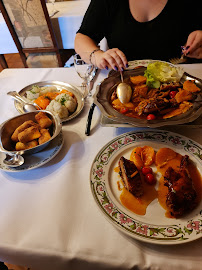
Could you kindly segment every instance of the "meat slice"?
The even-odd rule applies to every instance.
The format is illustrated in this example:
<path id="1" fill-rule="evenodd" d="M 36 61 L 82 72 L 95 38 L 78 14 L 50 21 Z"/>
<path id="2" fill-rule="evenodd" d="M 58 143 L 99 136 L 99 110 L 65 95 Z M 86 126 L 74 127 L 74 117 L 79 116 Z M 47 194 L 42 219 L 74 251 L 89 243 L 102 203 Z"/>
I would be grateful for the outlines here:
<path id="1" fill-rule="evenodd" d="M 189 161 L 189 157 L 187 155 L 182 158 L 180 167 L 179 171 L 176 172 L 172 167 L 169 167 L 166 171 L 164 177 L 164 185 L 168 187 L 168 192 L 166 202 L 168 208 L 172 216 L 177 217 L 179 217 L 187 213 L 193 209 L 196 205 L 196 196 L 197 196 L 195 188 L 194 188 L 192 180 L 189 175 L 187 170 L 186 169 Z"/>
<path id="2" fill-rule="evenodd" d="M 180 83 L 170 82 L 172 83 L 165 83 L 160 86 L 160 91 L 165 91 L 170 90 L 171 91 L 176 89 L 182 86 L 181 85 Z"/>
<path id="3" fill-rule="evenodd" d="M 122 156 L 119 161 L 120 174 L 122 179 L 124 183 L 125 188 L 130 192 L 136 197 L 141 197 L 143 194 L 143 185 L 141 177 L 139 172 L 135 164 L 131 161 L 127 159 Z"/>

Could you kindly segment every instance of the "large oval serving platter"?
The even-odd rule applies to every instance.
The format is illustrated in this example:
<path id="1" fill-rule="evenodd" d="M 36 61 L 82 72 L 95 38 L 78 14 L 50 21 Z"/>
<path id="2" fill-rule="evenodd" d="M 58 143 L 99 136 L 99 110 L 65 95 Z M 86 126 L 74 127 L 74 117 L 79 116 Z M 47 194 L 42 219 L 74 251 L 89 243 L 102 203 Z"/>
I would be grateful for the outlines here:
<path id="1" fill-rule="evenodd" d="M 120 77 L 120 73 L 115 71 L 111 71 L 106 79 L 105 79 L 97 86 L 95 95 L 94 96 L 94 102 L 99 108 L 104 116 L 111 120 L 113 120 L 115 123 L 130 124 L 137 127 L 149 127 L 154 128 L 164 126 L 183 124 L 191 122 L 197 119 L 202 113 L 202 108 L 201 104 L 197 101 L 202 99 L 202 93 L 200 93 L 194 103 L 193 107 L 185 113 L 168 119 L 158 119 L 150 121 L 145 119 L 141 119 L 130 117 L 120 113 L 114 109 L 110 103 L 110 99 L 113 92 L 121 81 Z M 126 79 L 132 76 L 140 75 L 144 75 L 144 71 L 146 70 L 146 66 L 150 63 L 158 60 L 144 60 L 140 61 L 131 61 L 129 64 L 129 68 L 123 72 L 124 78 Z M 181 70 L 182 76 L 180 82 L 182 83 L 186 80 L 195 80 L 196 85 L 202 90 L 202 80 L 191 75 L 183 71 L 182 67 L 175 67 Z M 171 66 L 175 66 L 169 63 Z"/>
<path id="2" fill-rule="evenodd" d="M 84 98 L 80 91 L 78 89 L 71 85 L 70 84 L 58 81 L 41 81 L 43 82 L 39 82 L 31 84 L 25 87 L 21 90 L 20 89 L 19 93 L 21 96 L 26 98 L 26 91 L 30 90 L 32 87 L 36 85 L 40 87 L 45 87 L 54 86 L 60 91 L 63 89 L 65 89 L 73 93 L 75 96 L 77 100 L 77 104 L 78 103 L 76 111 L 65 118 L 62 118 L 61 121 L 64 122 L 69 121 L 77 116 L 82 110 L 84 106 Z M 25 113 L 25 112 L 21 103 L 15 100 L 14 103 L 16 108 L 19 113 Z"/>
<path id="3" fill-rule="evenodd" d="M 175 219 L 166 217 L 165 212 L 156 199 L 148 206 L 145 215 L 138 215 L 129 210 L 121 204 L 120 197 L 121 191 L 118 186 L 117 181 L 121 180 L 118 174 L 114 169 L 118 166 L 118 162 L 121 156 L 129 159 L 131 151 L 138 146 L 142 147 L 146 145 L 152 146 L 156 152 L 161 148 L 166 147 L 170 148 L 182 155 L 188 155 L 196 166 L 202 176 L 202 167 L 201 163 L 202 155 L 202 146 L 186 137 L 177 134 L 172 132 L 151 129 L 141 131 L 125 133 L 116 137 L 105 145 L 96 156 L 92 164 L 90 175 L 90 180 L 91 190 L 96 203 L 106 218 L 117 228 L 131 237 L 145 242 L 166 245 L 186 243 L 198 239 L 202 237 L 202 200 L 199 204 L 193 211 L 183 217 Z M 156 175 L 158 181 L 161 175 Z"/>

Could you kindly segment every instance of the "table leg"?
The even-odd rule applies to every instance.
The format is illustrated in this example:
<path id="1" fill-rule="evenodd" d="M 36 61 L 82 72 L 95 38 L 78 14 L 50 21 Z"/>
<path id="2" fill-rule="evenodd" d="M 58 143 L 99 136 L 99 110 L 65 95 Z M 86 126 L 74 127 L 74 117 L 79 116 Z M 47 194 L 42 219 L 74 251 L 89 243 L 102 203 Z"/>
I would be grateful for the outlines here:
<path id="1" fill-rule="evenodd" d="M 0 63 L 3 69 L 8 68 L 8 65 L 5 58 L 3 54 L 0 54 Z"/>

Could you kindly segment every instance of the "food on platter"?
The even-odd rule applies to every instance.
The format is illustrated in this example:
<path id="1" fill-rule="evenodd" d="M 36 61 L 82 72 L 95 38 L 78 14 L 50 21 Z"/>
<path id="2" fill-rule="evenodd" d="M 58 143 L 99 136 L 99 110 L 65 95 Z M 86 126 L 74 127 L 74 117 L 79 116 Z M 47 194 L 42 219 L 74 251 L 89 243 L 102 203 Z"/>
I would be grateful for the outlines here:
<path id="1" fill-rule="evenodd" d="M 32 127 L 27 128 L 18 134 L 18 140 L 23 143 L 26 143 L 39 138 L 41 135 L 41 134 L 38 127 L 34 126 L 30 126 Z"/>
<path id="2" fill-rule="evenodd" d="M 134 148 L 129 159 L 133 161 L 139 170 L 144 166 L 149 166 L 153 164 L 155 157 L 155 152 L 153 148 L 149 146 L 146 146 L 142 147 L 138 147 Z"/>
<path id="3" fill-rule="evenodd" d="M 127 159 L 122 156 L 119 161 L 119 164 L 120 174 L 126 188 L 126 189 L 136 197 L 141 197 L 143 194 L 143 189 L 142 180 L 139 172 L 135 164 L 131 161 Z"/>
<path id="4" fill-rule="evenodd" d="M 173 150 L 169 148 L 161 148 L 156 154 L 156 158 L 155 162 L 157 167 L 157 171 L 161 173 L 161 177 L 159 180 L 158 194 L 159 193 L 158 199 L 160 204 L 166 211 L 166 217 L 173 217 L 177 218 L 184 215 L 194 209 L 201 199 L 202 193 L 202 179 L 200 174 L 193 162 L 189 158 L 187 155 L 183 156 Z"/>
<path id="5" fill-rule="evenodd" d="M 143 75 L 131 76 L 126 83 L 129 83 L 132 89 L 132 95 L 130 101 L 127 103 L 122 103 L 118 97 L 115 89 L 111 96 L 110 102 L 113 108 L 124 115 L 135 118 L 151 120 L 158 119 L 167 119 L 184 113 L 193 107 L 194 102 L 201 90 L 196 84 L 194 79 L 187 80 L 183 82 L 180 81 L 182 75 L 177 68 L 164 62 L 156 61 L 148 65 Z"/>
<path id="6" fill-rule="evenodd" d="M 45 114 L 47 113 L 42 112 L 38 112 L 40 113 L 36 114 L 35 118 L 37 122 L 42 129 L 49 128 L 52 124 L 52 120 Z"/>
<path id="7" fill-rule="evenodd" d="M 26 121 L 17 128 L 16 128 L 11 137 L 12 141 L 17 142 L 19 141 L 18 137 L 19 133 L 23 132 L 24 130 L 32 126 L 36 126 L 36 123 L 34 121 L 30 120 L 29 120 L 27 121 Z"/>
<path id="8" fill-rule="evenodd" d="M 183 156 L 169 148 L 160 148 L 157 152 L 150 146 L 138 146 L 133 149 L 130 156 L 130 160 L 129 160 L 122 156 L 119 160 L 117 169 L 116 167 L 114 171 L 118 172 L 121 178 L 118 182 L 118 187 L 121 191 L 120 200 L 123 205 L 135 213 L 141 215 L 145 215 L 148 206 L 153 200 L 157 198 L 159 203 L 166 211 L 165 216 L 169 218 L 178 218 L 187 214 L 191 211 L 196 208 L 202 197 L 202 178 L 196 167 L 187 155 Z"/>
<path id="9" fill-rule="evenodd" d="M 38 140 L 39 145 L 40 145 L 48 141 L 51 137 L 51 136 L 48 130 L 44 128 L 40 130 L 41 135 Z"/>
<path id="10" fill-rule="evenodd" d="M 41 109 L 50 111 L 54 114 L 59 116 L 61 119 L 67 117 L 73 113 L 76 109 L 78 104 L 77 100 L 74 94 L 66 89 L 62 89 L 60 92 L 55 86 L 52 86 L 40 87 L 36 85 L 31 87 L 31 89 L 26 91 L 26 99 L 30 102 L 36 103 Z"/>
<path id="11" fill-rule="evenodd" d="M 51 137 L 51 133 L 49 129 L 51 128 L 53 123 L 51 119 L 49 118 L 45 112 L 40 112 L 35 115 L 35 118 L 36 122 L 31 120 L 26 121 L 16 128 L 11 136 L 11 140 L 14 142 L 15 146 L 15 150 L 17 151 L 29 149 L 35 147 L 48 141 Z"/>
<path id="12" fill-rule="evenodd" d="M 196 191 L 193 185 L 192 179 L 190 177 L 186 169 L 187 166 L 189 161 L 189 157 L 188 156 L 184 156 L 181 161 L 181 162 L 179 170 L 175 170 L 171 167 L 169 167 L 166 171 L 164 175 L 164 185 L 168 187 L 168 192 L 167 196 L 166 203 L 171 215 L 175 217 L 181 216 L 185 213 L 188 212 L 194 208 L 196 204 Z"/>
<path id="13" fill-rule="evenodd" d="M 37 140 L 32 140 L 34 141 L 26 142 L 28 143 L 17 142 L 15 147 L 16 151 L 24 150 L 32 148 L 37 146 L 38 144 Z"/>

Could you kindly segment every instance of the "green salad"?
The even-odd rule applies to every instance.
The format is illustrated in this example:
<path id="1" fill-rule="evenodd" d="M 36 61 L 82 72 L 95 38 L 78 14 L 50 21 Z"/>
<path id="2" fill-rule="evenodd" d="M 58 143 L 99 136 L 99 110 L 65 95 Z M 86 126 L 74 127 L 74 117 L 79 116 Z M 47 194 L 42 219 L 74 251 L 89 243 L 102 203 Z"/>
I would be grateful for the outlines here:
<path id="1" fill-rule="evenodd" d="M 176 67 L 172 66 L 165 62 L 155 61 L 157 62 L 151 63 L 148 65 L 144 75 L 147 79 L 147 85 L 152 88 L 159 88 L 161 84 L 161 83 L 178 82 L 180 81 L 182 75 L 181 73 Z"/>

